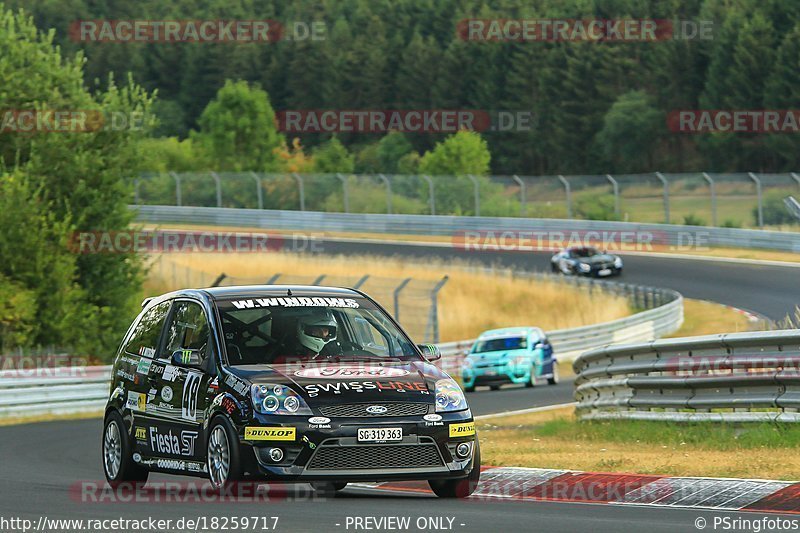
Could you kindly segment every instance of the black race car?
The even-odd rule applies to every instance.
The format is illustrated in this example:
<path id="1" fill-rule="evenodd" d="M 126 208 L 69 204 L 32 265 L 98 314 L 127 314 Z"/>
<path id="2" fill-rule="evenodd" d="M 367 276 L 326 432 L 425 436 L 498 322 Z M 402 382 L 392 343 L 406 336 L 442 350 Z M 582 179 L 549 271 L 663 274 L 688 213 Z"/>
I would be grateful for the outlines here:
<path id="1" fill-rule="evenodd" d="M 551 257 L 551 272 L 568 275 L 576 275 L 598 277 L 616 276 L 622 274 L 623 262 L 619 256 L 605 252 L 601 252 L 592 247 L 573 247 L 562 250 Z"/>
<path id="2" fill-rule="evenodd" d="M 459 384 L 431 363 L 442 356 L 435 345 L 416 346 L 379 304 L 357 290 L 306 286 L 245 286 L 178 291 L 144 301 L 143 310 L 126 334 L 114 362 L 102 438 L 103 465 L 107 481 L 114 487 L 125 481 L 145 482 L 150 471 L 207 477 L 220 489 L 244 478 L 310 483 L 329 494 L 353 481 L 425 480 L 440 497 L 465 497 L 473 492 L 480 475 L 480 452 L 472 415 Z"/>

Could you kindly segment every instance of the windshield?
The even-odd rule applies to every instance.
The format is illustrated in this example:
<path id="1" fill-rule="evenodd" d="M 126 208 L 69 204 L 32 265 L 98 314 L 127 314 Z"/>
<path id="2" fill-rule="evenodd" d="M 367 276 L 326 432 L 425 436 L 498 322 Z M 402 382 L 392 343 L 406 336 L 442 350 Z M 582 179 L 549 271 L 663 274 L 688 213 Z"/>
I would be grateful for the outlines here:
<path id="1" fill-rule="evenodd" d="M 419 360 L 419 356 L 406 336 L 371 302 L 365 299 L 292 297 L 288 298 L 257 298 L 242 300 L 220 301 L 218 305 L 229 364 L 236 366 L 285 363 L 308 360 L 345 359 L 382 359 Z"/>
<path id="2" fill-rule="evenodd" d="M 505 337 L 503 338 L 499 338 L 480 340 L 473 347 L 472 353 L 480 353 L 507 350 L 526 349 L 527 347 L 527 341 L 525 337 Z"/>
<path id="3" fill-rule="evenodd" d="M 590 257 L 600 254 L 595 248 L 588 247 L 586 248 L 581 248 L 572 250 L 572 255 L 576 257 Z"/>

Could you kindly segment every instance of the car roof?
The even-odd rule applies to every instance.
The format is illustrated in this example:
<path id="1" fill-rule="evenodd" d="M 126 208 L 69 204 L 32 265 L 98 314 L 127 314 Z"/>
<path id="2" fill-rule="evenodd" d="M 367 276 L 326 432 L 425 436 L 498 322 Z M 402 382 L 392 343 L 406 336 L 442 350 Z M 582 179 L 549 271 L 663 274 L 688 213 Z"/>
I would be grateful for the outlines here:
<path id="1" fill-rule="evenodd" d="M 242 285 L 240 286 L 226 286 L 197 289 L 182 289 L 151 298 L 146 299 L 143 303 L 143 307 L 173 298 L 182 297 L 217 300 L 289 296 L 287 291 L 291 291 L 291 296 L 316 297 L 365 297 L 362 293 L 354 289 L 338 287 L 303 285 Z"/>
<path id="2" fill-rule="evenodd" d="M 489 338 L 499 338 L 517 336 L 527 335 L 532 332 L 541 333 L 542 331 L 540 328 L 531 326 L 525 327 L 512 327 L 489 330 L 482 333 L 478 338 L 482 340 Z"/>

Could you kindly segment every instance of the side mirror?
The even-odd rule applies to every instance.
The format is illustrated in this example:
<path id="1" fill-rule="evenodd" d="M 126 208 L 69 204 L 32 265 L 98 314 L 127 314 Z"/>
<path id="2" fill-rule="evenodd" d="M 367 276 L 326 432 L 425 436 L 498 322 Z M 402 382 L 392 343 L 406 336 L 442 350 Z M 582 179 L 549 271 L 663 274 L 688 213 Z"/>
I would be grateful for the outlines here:
<path id="1" fill-rule="evenodd" d="M 201 366 L 202 362 L 200 355 L 199 350 L 187 349 L 180 349 L 173 352 L 171 359 L 172 359 L 172 363 L 178 366 L 189 367 L 197 367 Z"/>
<path id="2" fill-rule="evenodd" d="M 441 359 L 442 357 L 439 347 L 433 344 L 421 344 L 417 345 L 425 359 L 431 362 L 436 361 Z"/>

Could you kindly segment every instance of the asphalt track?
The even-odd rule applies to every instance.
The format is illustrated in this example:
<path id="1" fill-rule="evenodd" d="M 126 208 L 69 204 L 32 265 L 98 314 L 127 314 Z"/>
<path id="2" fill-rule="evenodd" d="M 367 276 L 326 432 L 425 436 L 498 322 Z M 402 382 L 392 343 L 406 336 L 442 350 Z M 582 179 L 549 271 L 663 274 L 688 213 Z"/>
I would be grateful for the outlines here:
<path id="1" fill-rule="evenodd" d="M 452 517 L 452 531 L 642 531 L 698 531 L 694 521 L 702 516 L 712 531 L 714 520 L 759 519 L 762 514 L 667 508 L 550 502 L 476 501 L 450 501 L 401 493 L 376 492 L 360 488 L 349 488 L 335 498 L 324 500 L 314 497 L 305 485 L 288 485 L 270 501 L 253 503 L 199 501 L 186 493 L 179 503 L 156 491 L 140 498 L 154 500 L 160 494 L 162 502 L 92 502 L 80 497 L 81 482 L 98 482 L 103 479 L 100 461 L 100 420 L 82 420 L 0 427 L 0 449 L 2 453 L 0 487 L 3 497 L 0 518 L 22 517 L 36 521 L 41 517 L 53 518 L 138 519 L 149 518 L 279 516 L 277 531 L 368 531 L 353 525 L 353 517 L 411 517 L 410 531 L 417 531 L 417 518 Z M 623 281 L 672 288 L 691 298 L 711 300 L 761 313 L 775 320 L 791 313 L 800 301 L 797 268 L 656 257 L 627 256 Z M 549 254 L 513 252 L 468 252 L 441 247 L 347 242 L 326 239 L 320 243 L 325 253 L 395 255 L 424 258 L 461 259 L 528 270 L 548 269 Z M 572 399 L 570 382 L 554 387 L 543 386 L 530 389 L 509 386 L 495 392 L 480 389 L 469 397 L 475 415 L 564 402 Z M 170 481 L 193 482 L 192 478 L 154 475 L 149 479 L 154 483 Z"/>

